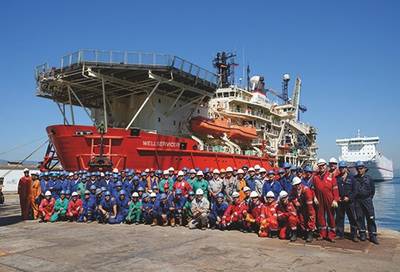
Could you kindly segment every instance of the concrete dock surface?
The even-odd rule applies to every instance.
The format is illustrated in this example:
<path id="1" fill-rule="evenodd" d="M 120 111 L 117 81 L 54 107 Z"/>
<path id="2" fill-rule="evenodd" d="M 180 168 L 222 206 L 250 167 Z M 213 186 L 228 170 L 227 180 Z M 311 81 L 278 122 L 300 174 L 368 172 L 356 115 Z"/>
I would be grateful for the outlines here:
<path id="1" fill-rule="evenodd" d="M 399 271 L 400 263 L 400 233 L 389 230 L 380 230 L 379 234 L 380 246 L 366 242 L 353 243 L 349 240 L 341 240 L 334 243 L 323 241 L 315 241 L 311 244 L 307 244 L 301 239 L 294 243 L 277 239 L 259 238 L 256 234 L 242 233 L 237 231 L 199 230 L 190 230 L 184 227 L 153 227 L 142 225 L 110 225 L 62 222 L 58 223 L 39 223 L 35 221 L 20 221 L 18 201 L 16 197 L 7 195 L 6 204 L 0 207 L 0 271 L 161 271 L 339 271 Z"/>

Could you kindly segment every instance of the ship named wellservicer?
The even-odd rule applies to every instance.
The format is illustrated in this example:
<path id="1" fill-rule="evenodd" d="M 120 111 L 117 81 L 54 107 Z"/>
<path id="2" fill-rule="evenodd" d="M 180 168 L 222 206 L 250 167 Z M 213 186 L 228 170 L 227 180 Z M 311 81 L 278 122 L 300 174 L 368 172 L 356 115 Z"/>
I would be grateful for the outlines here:
<path id="1" fill-rule="evenodd" d="M 213 73 L 179 57 L 161 54 L 113 51 L 81 50 L 61 58 L 61 67 L 50 67 L 46 64 L 38 66 L 36 70 L 37 96 L 54 100 L 63 118 L 63 124 L 46 127 L 50 142 L 42 165 L 42 169 L 49 169 L 59 162 L 65 170 L 127 168 L 143 169 L 148 168 L 165 169 L 171 166 L 180 169 L 184 167 L 219 168 L 258 164 L 268 170 L 283 162 L 289 162 L 298 165 L 312 164 L 316 158 L 316 128 L 299 121 L 299 113 L 307 109 L 300 104 L 301 79 L 296 79 L 292 98 L 288 97 L 289 75 L 284 75 L 281 93 L 265 87 L 263 76 L 248 76 L 247 87 L 236 86 L 233 77 L 233 54 L 219 53 L 213 62 L 219 73 Z M 74 110 L 76 106 L 83 108 L 93 125 L 76 125 Z M 280 105 L 270 102 L 269 95 L 274 95 L 283 101 Z"/>

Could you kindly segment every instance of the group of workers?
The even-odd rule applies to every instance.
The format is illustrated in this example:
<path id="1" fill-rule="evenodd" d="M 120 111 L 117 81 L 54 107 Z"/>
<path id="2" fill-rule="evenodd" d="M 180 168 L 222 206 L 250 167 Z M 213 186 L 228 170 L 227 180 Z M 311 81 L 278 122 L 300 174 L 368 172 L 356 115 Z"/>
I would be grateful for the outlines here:
<path id="1" fill-rule="evenodd" d="M 202 229 L 237 230 L 256 233 L 261 237 L 275 237 L 296 241 L 300 235 L 308 242 L 312 242 L 315 237 L 333 242 L 337 239 L 344 239 L 344 224 L 346 214 L 350 225 L 350 239 L 355 242 L 367 240 L 367 229 L 369 241 L 378 244 L 373 201 L 375 191 L 374 184 L 367 174 L 367 168 L 362 161 L 355 164 L 356 174 L 351 174 L 346 162 L 331 158 L 328 162 L 320 158 L 315 168 L 308 166 L 301 168 L 286 163 L 278 170 L 266 170 L 258 165 L 251 167 L 216 169 L 183 169 L 177 172 L 172 167 L 164 171 L 149 169 L 141 171 L 129 169 L 121 170 L 115 169 L 110 172 L 96 172 L 78 171 L 74 172 L 56 171 L 37 173 L 31 173 L 26 168 L 18 186 L 22 215 L 24 219 L 38 219 L 42 222 L 71 221 L 117 224 L 121 223 L 172 226 L 179 225 Z"/>

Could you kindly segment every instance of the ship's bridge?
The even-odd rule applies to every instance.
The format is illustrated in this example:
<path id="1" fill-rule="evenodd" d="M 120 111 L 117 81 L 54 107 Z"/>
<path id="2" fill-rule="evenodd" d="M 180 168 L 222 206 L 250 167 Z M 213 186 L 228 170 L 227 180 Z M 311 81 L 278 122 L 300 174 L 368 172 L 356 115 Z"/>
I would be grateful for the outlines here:
<path id="1" fill-rule="evenodd" d="M 110 123 L 110 119 L 121 119 L 120 124 L 127 128 L 141 124 L 139 116 L 146 104 L 157 98 L 165 106 L 164 113 L 169 113 L 177 108 L 193 109 L 213 96 L 218 85 L 218 76 L 211 72 L 179 57 L 170 55 L 161 54 L 124 51 L 79 50 L 61 58 L 61 67 L 50 67 L 47 63 L 36 67 L 37 95 L 55 101 L 64 117 L 64 123 L 74 123 L 74 118 L 72 105 L 83 107 L 93 122 L 104 121 L 106 126 Z M 71 111 L 70 121 L 67 120 L 66 108 L 69 104 Z M 121 104 L 126 101 L 126 108 Z M 179 107 L 175 106 L 179 103 Z"/>

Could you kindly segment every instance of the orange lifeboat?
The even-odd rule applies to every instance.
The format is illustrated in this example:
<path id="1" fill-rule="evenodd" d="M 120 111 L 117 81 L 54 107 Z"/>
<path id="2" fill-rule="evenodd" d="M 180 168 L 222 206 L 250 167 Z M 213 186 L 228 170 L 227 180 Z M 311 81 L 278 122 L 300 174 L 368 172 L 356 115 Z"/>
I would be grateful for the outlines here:
<path id="1" fill-rule="evenodd" d="M 257 138 L 256 128 L 249 126 L 244 126 L 232 125 L 230 130 L 229 133 L 229 138 L 236 140 L 245 141 L 250 141 Z"/>
<path id="2" fill-rule="evenodd" d="M 198 116 L 196 117 L 195 117 L 190 120 L 191 130 L 195 133 L 206 135 L 221 136 L 225 133 L 228 133 L 230 129 L 229 127 L 230 127 L 228 120 L 223 118 L 210 119 Z"/>

